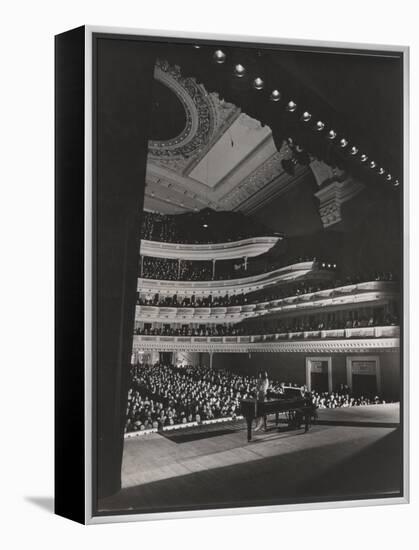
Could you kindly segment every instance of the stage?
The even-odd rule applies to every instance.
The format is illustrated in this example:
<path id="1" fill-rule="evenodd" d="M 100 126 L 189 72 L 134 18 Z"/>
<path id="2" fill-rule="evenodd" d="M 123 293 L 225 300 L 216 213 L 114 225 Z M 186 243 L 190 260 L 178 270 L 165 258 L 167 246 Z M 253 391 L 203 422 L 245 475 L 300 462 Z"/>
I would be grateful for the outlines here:
<path id="1" fill-rule="evenodd" d="M 245 422 L 243 420 L 145 435 L 125 440 L 122 473 L 122 490 L 117 494 L 100 501 L 99 510 L 112 512 L 132 510 L 137 512 L 172 511 L 186 509 L 278 504 L 386 496 L 400 496 L 402 459 L 401 454 L 401 432 L 399 422 L 399 403 L 349 408 L 318 410 L 318 422 L 305 434 L 303 429 L 290 431 L 283 423 L 277 430 L 271 418 L 266 432 L 255 432 L 252 442 L 247 442 Z"/>

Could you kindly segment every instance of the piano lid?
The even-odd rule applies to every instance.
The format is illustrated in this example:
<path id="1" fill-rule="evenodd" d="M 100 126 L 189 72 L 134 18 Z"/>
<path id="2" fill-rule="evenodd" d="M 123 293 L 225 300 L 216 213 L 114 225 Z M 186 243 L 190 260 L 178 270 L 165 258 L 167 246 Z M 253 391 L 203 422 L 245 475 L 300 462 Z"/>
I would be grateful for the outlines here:
<path id="1" fill-rule="evenodd" d="M 288 399 L 292 399 L 301 398 L 303 394 L 302 391 L 301 387 L 288 386 L 284 386 L 283 389 L 284 391 L 283 396 Z"/>

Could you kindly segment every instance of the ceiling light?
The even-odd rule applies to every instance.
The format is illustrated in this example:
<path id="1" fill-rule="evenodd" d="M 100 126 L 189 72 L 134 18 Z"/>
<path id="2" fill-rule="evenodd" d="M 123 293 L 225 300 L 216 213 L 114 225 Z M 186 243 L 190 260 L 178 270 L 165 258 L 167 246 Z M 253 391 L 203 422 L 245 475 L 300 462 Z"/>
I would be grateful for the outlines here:
<path id="1" fill-rule="evenodd" d="M 302 115 L 301 119 L 305 122 L 311 121 L 310 120 L 312 116 L 309 112 L 305 111 Z"/>
<path id="2" fill-rule="evenodd" d="M 264 81 L 259 77 L 258 77 L 254 79 L 253 84 L 253 85 L 256 90 L 260 90 L 263 89 L 264 83 Z"/>
<path id="3" fill-rule="evenodd" d="M 328 132 L 328 138 L 331 140 L 335 139 L 337 135 L 335 131 L 333 129 Z"/>
<path id="4" fill-rule="evenodd" d="M 398 179 L 396 179 L 393 184 L 395 187 L 399 186 L 400 184 Z"/>
<path id="5" fill-rule="evenodd" d="M 235 75 L 240 78 L 244 76 L 246 71 L 245 67 L 243 65 L 239 64 L 237 64 L 234 69 Z"/>
<path id="6" fill-rule="evenodd" d="M 358 152 L 358 148 L 354 146 L 352 146 L 350 150 L 351 155 L 356 155 Z"/>
<path id="7" fill-rule="evenodd" d="M 368 159 L 368 156 L 366 154 L 362 154 L 361 157 L 361 162 L 365 163 Z"/>
<path id="8" fill-rule="evenodd" d="M 207 225 L 206 223 L 201 226 L 204 228 L 208 228 L 208 223 Z"/>
<path id="9" fill-rule="evenodd" d="M 297 104 L 293 101 L 292 100 L 288 102 L 287 106 L 287 110 L 291 112 L 294 112 L 297 108 Z"/>
<path id="10" fill-rule="evenodd" d="M 226 54 L 221 50 L 216 50 L 214 54 L 213 58 L 216 63 L 221 64 L 225 62 L 226 58 Z"/>
<path id="11" fill-rule="evenodd" d="M 317 131 L 322 131 L 324 129 L 325 125 L 322 121 L 317 121 L 316 126 Z"/>
<path id="12" fill-rule="evenodd" d="M 370 168 L 373 169 L 377 166 L 376 165 L 375 161 L 371 161 L 370 164 Z"/>
<path id="13" fill-rule="evenodd" d="M 281 98 L 281 94 L 278 89 L 274 89 L 271 93 L 270 98 L 272 101 L 276 102 L 280 100 Z"/>
<path id="14" fill-rule="evenodd" d="M 340 141 L 340 145 L 343 149 L 344 148 L 348 145 L 348 141 L 344 138 L 343 137 Z"/>
<path id="15" fill-rule="evenodd" d="M 391 174 L 387 174 L 386 179 L 388 180 L 386 181 L 391 181 L 392 179 L 392 178 Z"/>
<path id="16" fill-rule="evenodd" d="M 385 171 L 382 167 L 380 168 L 379 168 L 378 172 L 381 176 L 382 175 L 386 172 Z"/>

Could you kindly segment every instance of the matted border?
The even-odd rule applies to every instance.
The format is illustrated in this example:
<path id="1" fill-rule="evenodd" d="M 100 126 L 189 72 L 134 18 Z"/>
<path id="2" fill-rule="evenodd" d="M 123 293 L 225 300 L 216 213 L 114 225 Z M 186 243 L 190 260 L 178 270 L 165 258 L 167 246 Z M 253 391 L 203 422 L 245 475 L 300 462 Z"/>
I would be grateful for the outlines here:
<path id="1" fill-rule="evenodd" d="M 85 31 L 85 272 L 84 276 L 85 292 L 85 453 L 85 524 L 94 524 L 149 520 L 173 519 L 245 514 L 268 513 L 283 511 L 324 509 L 409 503 L 409 369 L 409 296 L 407 290 L 409 286 L 409 77 L 409 47 L 385 45 L 305 40 L 295 40 L 267 37 L 179 32 L 129 28 L 86 26 Z M 287 48 L 334 52 L 343 56 L 349 49 L 351 54 L 385 56 L 385 53 L 403 55 L 403 180 L 402 187 L 403 199 L 401 203 L 403 224 L 402 277 L 402 285 L 403 323 L 401 329 L 402 346 L 400 350 L 402 391 L 400 417 L 403 436 L 403 467 L 402 478 L 403 496 L 359 499 L 355 500 L 342 500 L 234 508 L 224 508 L 166 512 L 134 513 L 100 515 L 93 515 L 93 500 L 95 492 L 93 488 L 93 454 L 94 450 L 92 409 L 94 401 L 93 367 L 92 294 L 94 272 L 93 257 L 93 185 L 92 178 L 94 168 L 93 164 L 92 115 L 93 81 L 92 63 L 93 55 L 93 37 L 95 33 L 122 38 L 148 41 L 164 39 L 170 39 L 186 43 L 191 41 L 227 43 L 231 46 L 250 47 L 263 47 L 276 46 L 279 50 Z"/>

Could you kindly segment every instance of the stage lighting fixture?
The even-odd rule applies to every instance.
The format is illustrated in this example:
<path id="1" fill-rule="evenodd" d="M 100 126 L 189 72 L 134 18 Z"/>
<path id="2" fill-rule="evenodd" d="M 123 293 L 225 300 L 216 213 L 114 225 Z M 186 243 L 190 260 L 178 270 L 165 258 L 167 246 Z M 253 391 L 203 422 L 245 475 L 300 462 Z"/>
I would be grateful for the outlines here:
<path id="1" fill-rule="evenodd" d="M 225 62 L 226 58 L 226 54 L 221 50 L 216 50 L 213 57 L 215 62 L 219 64 L 223 64 Z"/>
<path id="2" fill-rule="evenodd" d="M 276 89 L 271 92 L 270 99 L 275 102 L 279 101 L 281 98 L 281 92 L 280 94 L 279 90 Z"/>
<path id="3" fill-rule="evenodd" d="M 246 70 L 244 66 L 240 64 L 237 64 L 235 67 L 234 72 L 236 76 L 240 78 L 244 76 L 246 72 Z"/>
<path id="4" fill-rule="evenodd" d="M 264 83 L 264 81 L 259 77 L 258 77 L 254 79 L 253 84 L 253 85 L 256 90 L 260 90 L 263 89 Z"/>

